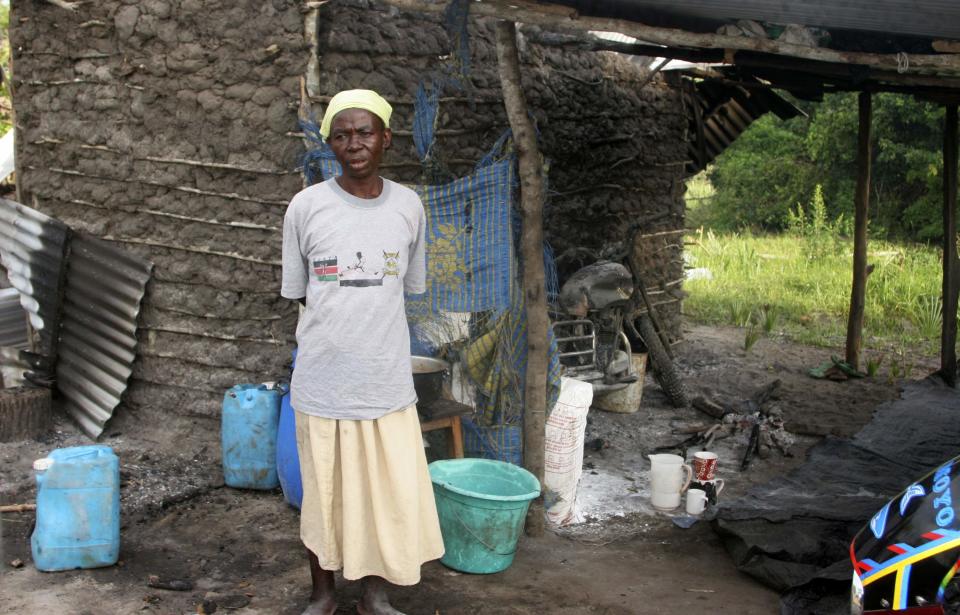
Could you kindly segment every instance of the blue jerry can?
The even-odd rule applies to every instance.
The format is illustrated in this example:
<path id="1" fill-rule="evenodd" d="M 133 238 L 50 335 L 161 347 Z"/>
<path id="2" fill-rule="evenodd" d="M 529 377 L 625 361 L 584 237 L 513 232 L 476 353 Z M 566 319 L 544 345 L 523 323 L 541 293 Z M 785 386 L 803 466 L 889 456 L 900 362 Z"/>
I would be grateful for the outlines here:
<path id="1" fill-rule="evenodd" d="M 266 490 L 275 489 L 279 484 L 276 462 L 277 438 L 282 390 L 270 384 L 241 384 L 233 387 L 225 393 L 222 411 L 221 431 L 223 470 L 226 484 L 231 487 Z"/>
<path id="2" fill-rule="evenodd" d="M 296 436 L 295 413 L 290 400 L 291 390 L 287 389 L 282 398 L 278 432 L 277 455 L 277 467 L 280 484 L 286 502 L 299 510 L 302 506 L 303 490 Z M 297 349 L 294 349 L 292 355 L 292 367 L 296 367 Z"/>
<path id="3" fill-rule="evenodd" d="M 110 447 L 101 445 L 56 449 L 47 457 L 34 462 L 37 483 L 36 524 L 31 539 L 32 556 L 37 569 L 44 571 L 54 571 L 108 566 L 117 563 L 119 555 L 120 529 L 119 460 Z"/>

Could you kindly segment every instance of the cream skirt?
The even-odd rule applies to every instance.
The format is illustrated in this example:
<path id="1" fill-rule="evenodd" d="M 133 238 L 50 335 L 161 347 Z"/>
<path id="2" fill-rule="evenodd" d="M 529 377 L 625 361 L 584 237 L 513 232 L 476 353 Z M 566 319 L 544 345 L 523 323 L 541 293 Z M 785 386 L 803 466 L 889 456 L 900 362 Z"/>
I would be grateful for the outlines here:
<path id="1" fill-rule="evenodd" d="M 427 467 L 416 407 L 411 406 L 374 420 L 337 420 L 296 413 L 296 429 L 303 488 L 301 516 L 301 538 L 306 547 L 317 555 L 321 568 L 332 571 L 342 569 L 345 579 L 353 580 L 368 576 L 379 576 L 396 585 L 413 585 L 419 582 L 421 565 L 442 556 L 444 552 L 432 486 Z"/>

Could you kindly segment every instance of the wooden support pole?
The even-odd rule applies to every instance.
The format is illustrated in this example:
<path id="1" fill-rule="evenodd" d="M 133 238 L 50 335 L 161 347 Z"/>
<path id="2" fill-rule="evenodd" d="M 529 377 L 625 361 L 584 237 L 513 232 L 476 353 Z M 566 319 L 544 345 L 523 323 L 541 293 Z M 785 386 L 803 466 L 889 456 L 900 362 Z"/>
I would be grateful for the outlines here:
<path id="1" fill-rule="evenodd" d="M 858 173 L 855 197 L 855 219 L 853 269 L 853 280 L 846 341 L 846 360 L 854 369 L 858 369 L 861 347 L 867 275 L 867 226 L 870 190 L 871 162 L 871 128 L 872 102 L 871 93 L 861 92 L 859 96 L 858 160 Z"/>
<path id="2" fill-rule="evenodd" d="M 957 229 L 956 216 L 958 192 L 958 106 L 954 104 L 946 107 L 943 158 L 944 162 L 943 185 L 944 192 L 943 211 L 943 254 L 941 360 L 940 375 L 949 386 L 956 387 L 957 375 L 956 343 L 957 331 L 958 288 L 958 273 L 960 262 L 957 255 Z"/>
<path id="3" fill-rule="evenodd" d="M 546 301 L 543 249 L 543 210 L 544 188 L 542 159 L 536 143 L 536 133 L 528 112 L 522 87 L 515 22 L 499 21 L 496 27 L 497 55 L 504 102 L 518 156 L 522 218 L 521 249 L 523 275 L 522 288 L 526 305 L 527 327 L 527 360 L 524 397 L 524 465 L 542 484 L 544 478 L 546 397 L 548 359 L 547 354 L 547 339 L 549 322 Z M 540 537 L 544 532 L 544 516 L 542 496 L 532 503 L 527 519 L 527 534 Z"/>

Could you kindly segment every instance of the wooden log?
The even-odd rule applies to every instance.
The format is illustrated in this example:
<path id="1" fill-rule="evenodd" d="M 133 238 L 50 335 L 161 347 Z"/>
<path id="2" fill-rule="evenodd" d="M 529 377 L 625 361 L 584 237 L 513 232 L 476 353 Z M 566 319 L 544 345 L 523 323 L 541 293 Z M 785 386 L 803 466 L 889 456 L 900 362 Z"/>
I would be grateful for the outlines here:
<path id="1" fill-rule="evenodd" d="M 955 104 L 947 107 L 945 119 L 943 156 L 944 162 L 943 185 L 944 190 L 943 207 L 943 269 L 942 288 L 943 304 L 942 308 L 941 359 L 940 375 L 949 386 L 956 387 L 957 373 L 956 345 L 957 327 L 958 293 L 960 286 L 958 279 L 957 234 L 956 214 L 958 191 L 958 108 Z"/>
<path id="2" fill-rule="evenodd" d="M 521 249 L 523 264 L 522 287 L 526 304 L 527 328 L 527 360 L 524 397 L 524 465 L 542 484 L 544 480 L 546 396 L 548 359 L 547 354 L 548 315 L 546 301 L 543 249 L 543 217 L 544 183 L 542 158 L 537 146 L 535 130 L 529 115 L 522 88 L 515 23 L 506 21 L 497 23 L 496 30 L 498 64 L 505 106 L 518 154 L 522 218 Z M 542 536 L 544 532 L 544 513 L 542 497 L 532 503 L 527 519 L 527 533 L 532 536 Z"/>
<path id="3" fill-rule="evenodd" d="M 782 382 L 779 378 L 775 380 L 756 391 L 751 397 L 751 399 L 757 406 L 762 408 L 770 399 L 778 397 Z"/>
<path id="4" fill-rule="evenodd" d="M 943 53 L 953 53 L 955 54 L 960 53 L 960 41 L 952 40 L 935 40 L 931 45 L 935 51 Z"/>
<path id="5" fill-rule="evenodd" d="M 30 387 L 20 387 L 8 389 L 0 389 L 0 442 L 7 442 L 21 440 L 32 439 L 42 435 L 49 430 L 52 422 L 51 405 L 51 393 L 49 389 Z"/>
<path id="6" fill-rule="evenodd" d="M 829 62 L 761 52 L 742 50 L 733 57 L 734 65 L 747 67 L 779 69 L 776 73 L 768 72 L 763 76 L 770 79 L 774 87 L 785 87 L 793 75 L 815 75 L 844 90 L 857 91 L 864 89 L 864 79 L 875 82 L 872 91 L 888 91 L 901 92 L 909 88 L 917 87 L 945 89 L 960 87 L 960 80 L 943 76 L 902 73 L 892 70 L 882 70 L 872 67 L 865 73 L 860 67 L 845 63 Z M 697 63 L 720 63 L 726 60 L 722 49 L 693 49 L 682 47 L 668 47 L 638 43 L 624 43 L 593 38 L 588 36 L 559 35 L 553 32 L 531 31 L 528 37 L 534 44 L 564 48 L 575 52 L 590 51 L 612 51 L 628 55 L 671 58 Z M 738 86 L 750 88 L 761 87 L 768 89 L 772 86 L 748 81 L 735 81 Z M 702 73 L 705 77 L 710 73 L 715 77 L 721 74 L 715 70 Z M 700 70 L 686 70 L 687 74 L 697 74 Z M 945 49 L 936 50 L 946 53 Z"/>
<path id="7" fill-rule="evenodd" d="M 871 162 L 871 129 L 872 101 L 871 94 L 867 92 L 860 92 L 859 97 L 858 174 L 855 198 L 855 217 L 853 271 L 853 279 L 846 342 L 846 362 L 854 368 L 858 370 L 862 338 L 867 274 L 867 222 L 870 192 Z"/>
<path id="8" fill-rule="evenodd" d="M 693 407 L 713 418 L 718 419 L 722 419 L 729 411 L 720 405 L 702 396 L 698 396 L 691 401 Z"/>

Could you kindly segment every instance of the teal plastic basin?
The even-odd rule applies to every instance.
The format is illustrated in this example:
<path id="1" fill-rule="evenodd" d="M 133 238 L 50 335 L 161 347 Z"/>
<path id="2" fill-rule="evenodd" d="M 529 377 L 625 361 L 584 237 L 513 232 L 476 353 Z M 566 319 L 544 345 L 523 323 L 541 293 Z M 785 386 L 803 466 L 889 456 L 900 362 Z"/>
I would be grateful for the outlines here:
<path id="1" fill-rule="evenodd" d="M 477 574 L 488 574 L 503 571 L 512 564 L 529 505 L 540 493 L 540 483 L 531 473 L 515 465 L 495 460 L 479 459 L 438 460 L 429 466 L 446 554 L 440 559 L 443 564 L 458 571 Z"/>

